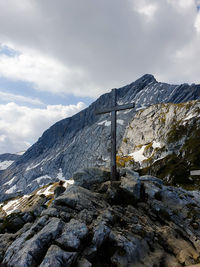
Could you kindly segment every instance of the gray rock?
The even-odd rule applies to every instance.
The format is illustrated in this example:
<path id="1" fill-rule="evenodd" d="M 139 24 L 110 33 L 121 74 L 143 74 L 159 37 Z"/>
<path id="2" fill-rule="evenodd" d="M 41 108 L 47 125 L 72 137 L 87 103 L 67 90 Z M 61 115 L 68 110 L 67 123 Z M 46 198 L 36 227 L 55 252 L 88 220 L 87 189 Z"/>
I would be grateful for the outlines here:
<path id="1" fill-rule="evenodd" d="M 83 209 L 83 210 L 79 212 L 78 217 L 79 220 L 85 222 L 87 224 L 88 224 L 92 223 L 93 219 L 97 214 L 98 213 L 94 210 Z"/>
<path id="2" fill-rule="evenodd" d="M 59 244 L 67 249 L 76 249 L 76 251 L 79 247 L 82 239 L 86 237 L 88 233 L 88 229 L 86 225 L 72 218 L 70 222 L 66 224 L 61 236 L 55 241 Z"/>
<path id="3" fill-rule="evenodd" d="M 94 229 L 94 235 L 92 240 L 92 244 L 97 248 L 99 248 L 107 239 L 110 233 L 111 229 L 107 226 L 106 226 L 104 222 L 101 222 L 101 223 L 97 225 Z"/>
<path id="4" fill-rule="evenodd" d="M 140 176 L 140 181 L 147 182 L 151 182 L 157 184 L 161 186 L 164 184 L 162 180 L 156 177 L 148 175 L 143 175 L 145 176 Z"/>
<path id="5" fill-rule="evenodd" d="M 55 245 L 50 245 L 52 246 L 48 249 L 47 254 L 46 254 L 44 259 L 40 265 L 40 267 L 58 267 L 65 266 L 70 267 L 76 259 L 77 253 L 73 252 L 67 252 L 63 250 L 59 247 Z"/>
<path id="6" fill-rule="evenodd" d="M 120 187 L 122 190 L 125 196 L 127 195 L 128 198 L 131 197 L 136 201 L 138 201 L 140 200 L 141 184 L 140 179 L 137 179 L 131 176 L 132 177 L 126 178 L 127 177 L 122 177 Z"/>
<path id="7" fill-rule="evenodd" d="M 114 243 L 115 241 L 115 246 L 118 248 L 114 254 L 111 259 L 112 264 L 114 264 L 117 266 L 128 266 L 130 263 L 133 264 L 140 260 L 142 256 L 142 254 L 146 251 L 142 251 L 141 249 L 141 245 L 140 241 L 132 236 L 129 236 L 129 238 L 127 238 L 119 233 L 113 232 L 113 230 L 110 234 L 110 241 L 111 239 Z"/>
<path id="8" fill-rule="evenodd" d="M 139 173 L 127 168 L 121 168 L 120 171 L 120 175 L 123 176 L 128 176 L 126 175 L 132 176 L 138 178 L 139 178 Z"/>
<path id="9" fill-rule="evenodd" d="M 79 260 L 78 259 L 77 266 L 78 267 L 91 267 L 92 265 L 87 259 L 83 258 Z"/>
<path id="10" fill-rule="evenodd" d="M 100 195 L 96 193 L 90 191 L 84 188 L 75 185 L 71 185 L 73 186 L 68 187 L 64 193 L 56 199 L 55 200 L 54 205 L 59 205 L 57 206 L 64 205 L 65 205 L 73 209 L 79 210 L 80 211 L 84 209 L 84 208 L 93 209 L 91 208 L 96 209 L 96 207 L 100 207 L 103 205 L 103 201 L 100 201 Z"/>
<path id="11" fill-rule="evenodd" d="M 44 227 L 48 220 L 48 216 L 47 215 L 43 215 L 45 216 L 40 217 L 35 223 L 32 227 L 31 230 L 35 232 L 37 232 L 41 230 L 42 228 L 43 227 Z"/>
<path id="12" fill-rule="evenodd" d="M 75 185 L 69 187 L 63 195 L 58 198 L 53 208 L 47 208 L 45 214 L 33 223 L 27 223 L 18 231 L 14 234 L 0 234 L 0 263 L 6 266 L 81 266 L 136 266 L 140 267 L 159 266 L 187 266 L 198 262 L 200 251 L 200 235 L 199 231 L 200 205 L 199 194 L 174 187 L 164 186 L 151 177 L 142 181 L 137 176 L 128 174 L 120 180 L 108 184 L 108 189 L 115 190 L 115 203 L 110 203 L 105 192 L 101 194 Z M 134 195 L 140 200 L 143 193 L 143 185 L 145 190 L 145 196 L 144 201 L 138 201 L 136 206 L 130 201 L 128 205 L 124 202 L 124 198 L 130 199 Z M 136 185 L 141 182 L 142 191 Z M 48 216 L 58 214 L 59 218 Z M 99 185 L 94 184 L 93 191 Z M 140 198 L 136 193 L 141 191 Z M 19 213 L 22 218 L 25 213 Z"/>
<path id="13" fill-rule="evenodd" d="M 22 217 L 22 218 L 26 223 L 29 222 L 33 222 L 34 221 L 34 217 L 30 212 L 26 212 Z"/>
<path id="14" fill-rule="evenodd" d="M 8 247 L 10 246 L 17 236 L 17 234 L 5 233 L 6 234 L 0 235 L 0 262 L 4 261 L 3 260 L 4 255 Z"/>
<path id="15" fill-rule="evenodd" d="M 57 209 L 55 208 L 49 208 L 44 210 L 43 210 L 41 214 L 41 216 L 47 215 L 51 217 L 58 217 L 59 215 L 59 213 Z"/>
<path id="16" fill-rule="evenodd" d="M 87 168 L 73 174 L 74 184 L 85 188 L 90 189 L 92 185 L 102 183 L 109 180 L 110 178 L 110 172 L 104 169 L 96 168 Z"/>
<path id="17" fill-rule="evenodd" d="M 60 218 L 65 222 L 69 222 L 71 218 L 71 215 L 67 212 L 60 212 Z"/>
<path id="18" fill-rule="evenodd" d="M 9 266 L 14 266 L 18 267 L 25 266 L 36 266 L 38 261 L 41 259 L 51 241 L 56 239 L 56 238 L 59 234 L 61 231 L 63 226 L 62 222 L 58 219 L 57 218 L 53 218 L 48 221 L 48 222 L 37 234 L 32 237 L 30 236 L 31 232 L 31 230 L 27 232 L 18 239 L 12 243 L 12 244 L 8 249 L 6 252 L 5 257 L 3 263 L 8 265 Z"/>

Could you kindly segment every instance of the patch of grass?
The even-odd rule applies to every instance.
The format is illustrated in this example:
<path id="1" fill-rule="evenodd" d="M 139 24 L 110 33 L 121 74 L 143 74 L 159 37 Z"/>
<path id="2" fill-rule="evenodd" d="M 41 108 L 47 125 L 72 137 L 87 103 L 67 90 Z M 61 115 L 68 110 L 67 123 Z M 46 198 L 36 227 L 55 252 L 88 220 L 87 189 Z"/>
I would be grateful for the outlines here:
<path id="1" fill-rule="evenodd" d="M 174 122 L 172 125 L 170 130 L 167 135 L 167 142 L 169 143 L 173 143 L 180 140 L 181 138 L 187 134 L 187 128 L 186 126 L 181 124 L 181 121 L 177 121 L 179 122 Z"/>
<path id="2" fill-rule="evenodd" d="M 181 150 L 181 152 L 185 154 L 185 158 L 190 162 L 190 168 L 191 170 L 200 169 L 200 129 L 197 128 L 197 125 L 194 125 L 189 131 L 189 137 L 185 142 Z"/>
<path id="3" fill-rule="evenodd" d="M 133 164 L 134 162 L 133 158 L 130 156 L 116 156 L 116 162 L 118 167 L 125 167 L 126 163 L 128 163 L 128 162 Z"/>

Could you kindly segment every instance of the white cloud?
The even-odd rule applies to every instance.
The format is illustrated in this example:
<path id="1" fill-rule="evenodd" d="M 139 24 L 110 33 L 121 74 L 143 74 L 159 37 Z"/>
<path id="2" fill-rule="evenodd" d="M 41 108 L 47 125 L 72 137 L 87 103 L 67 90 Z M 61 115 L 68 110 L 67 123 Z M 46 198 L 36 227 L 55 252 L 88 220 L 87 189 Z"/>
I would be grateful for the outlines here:
<path id="1" fill-rule="evenodd" d="M 44 105 L 44 103 L 40 100 L 37 98 L 26 97 L 22 95 L 18 95 L 10 93 L 2 92 L 0 92 L 0 99 L 4 101 L 14 102 L 27 103 L 33 105 Z"/>
<path id="2" fill-rule="evenodd" d="M 199 43 L 199 20 L 196 5 L 200 2 L 193 0 L 108 0 L 95 1 L 91 0 L 78 1 L 68 0 L 60 0 L 59 4 L 54 0 L 24 0 L 20 1 L 12 0 L 0 1 L 0 23 L 1 27 L 0 38 L 1 42 L 13 47 L 21 53 L 10 59 L 5 55 L 0 55 L 0 72 L 4 77 L 31 82 L 37 90 L 48 91 L 55 93 L 73 94 L 77 96 L 84 96 L 95 97 L 115 87 L 121 86 L 133 81 L 145 73 L 151 73 L 158 77 L 163 77 L 165 82 L 199 82 L 198 72 L 200 64 L 198 49 L 195 50 L 190 59 L 182 62 L 177 57 L 177 51 L 182 51 L 186 48 Z M 187 66 L 188 75 L 185 76 L 185 65 L 190 62 Z"/>
<path id="3" fill-rule="evenodd" d="M 193 0 L 167 0 L 168 3 L 172 5 L 176 8 L 189 9 L 187 8 L 194 7 L 195 3 L 195 1 Z"/>
<path id="4" fill-rule="evenodd" d="M 71 116 L 76 113 L 85 108 L 84 103 L 80 102 L 75 105 L 64 106 L 60 105 L 50 105 L 45 108 L 31 108 L 23 106 L 20 106 L 14 103 L 9 103 L 4 105 L 0 105 L 0 154 L 8 152 L 16 152 L 20 151 L 25 150 L 34 142 L 39 138 L 44 131 L 54 123 L 64 118 Z"/>
<path id="5" fill-rule="evenodd" d="M 198 13 L 198 14 L 195 21 L 194 26 L 195 27 L 198 34 L 200 34 L 200 13 Z"/>
<path id="6" fill-rule="evenodd" d="M 134 10 L 140 14 L 146 16 L 147 18 L 148 19 L 152 19 L 155 15 L 156 10 L 157 12 L 158 6 L 155 2 L 151 2 L 147 0 L 143 0 L 137 1 L 138 2 L 132 0 L 133 7 L 133 11 Z"/>

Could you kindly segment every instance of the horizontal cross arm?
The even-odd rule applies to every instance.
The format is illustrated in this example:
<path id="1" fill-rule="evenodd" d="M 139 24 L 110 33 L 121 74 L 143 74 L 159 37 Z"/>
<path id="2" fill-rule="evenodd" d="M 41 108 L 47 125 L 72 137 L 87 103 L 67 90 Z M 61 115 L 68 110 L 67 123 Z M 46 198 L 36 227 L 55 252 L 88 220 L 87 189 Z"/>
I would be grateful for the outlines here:
<path id="1" fill-rule="evenodd" d="M 135 107 L 135 103 L 129 103 L 131 104 L 120 105 L 112 107 L 109 107 L 102 110 L 96 110 L 95 113 L 97 115 L 108 113 L 112 111 L 118 111 L 123 110 L 130 109 Z"/>

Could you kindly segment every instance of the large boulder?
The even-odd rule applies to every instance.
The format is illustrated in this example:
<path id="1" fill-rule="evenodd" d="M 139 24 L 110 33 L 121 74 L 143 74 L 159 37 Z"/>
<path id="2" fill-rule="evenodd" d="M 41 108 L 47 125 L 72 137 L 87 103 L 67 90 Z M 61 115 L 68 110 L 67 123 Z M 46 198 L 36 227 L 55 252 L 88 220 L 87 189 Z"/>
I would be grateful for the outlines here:
<path id="1" fill-rule="evenodd" d="M 46 251 L 47 246 L 48 247 L 52 240 L 54 240 L 59 234 L 62 229 L 63 224 L 62 223 L 60 219 L 56 218 L 51 218 L 48 222 L 39 232 L 34 235 L 33 236 L 33 232 L 30 230 L 33 230 L 33 228 L 26 232 L 19 238 L 13 242 L 6 252 L 5 257 L 3 263 L 8 265 L 9 266 L 14 266 L 18 267 L 25 266 L 36 266 L 37 264 L 44 255 Z"/>
<path id="2" fill-rule="evenodd" d="M 96 266 L 114 266 L 118 267 L 125 266 L 147 267 L 162 266 L 171 267 L 192 266 L 199 263 L 200 253 L 200 200 L 198 192 L 189 192 L 180 188 L 164 186 L 161 180 L 151 176 L 139 177 L 137 173 L 126 170 L 118 181 L 95 183 L 88 189 L 75 185 L 69 186 L 63 194 L 54 200 L 50 207 L 45 209 L 38 218 L 34 216 L 29 224 L 29 214 L 21 213 L 25 225 L 15 233 L 0 233 L 0 265 L 9 267 L 34 266 L 46 267 L 69 266 L 87 267 Z"/>
<path id="3" fill-rule="evenodd" d="M 110 179 L 110 173 L 108 170 L 97 168 L 88 168 L 80 171 L 76 172 L 73 174 L 74 184 L 85 188 L 90 189 L 92 185 L 101 183 L 106 181 Z"/>
<path id="4" fill-rule="evenodd" d="M 70 185 L 62 195 L 55 199 L 54 204 L 56 206 L 66 206 L 80 211 L 84 209 L 84 208 L 91 209 L 96 209 L 98 206 L 99 208 L 105 205 L 104 202 L 101 197 L 100 194 L 98 194 L 82 187 L 76 185 L 72 185 L 71 187 Z"/>
<path id="5" fill-rule="evenodd" d="M 73 249 L 77 250 L 79 247 L 82 239 L 86 237 L 88 233 L 88 229 L 84 222 L 83 224 L 77 220 L 71 219 L 71 221 L 70 222 L 66 224 L 61 236 L 56 241 L 58 244 L 66 249 Z"/>
<path id="6" fill-rule="evenodd" d="M 46 255 L 44 259 L 40 265 L 40 267 L 55 267 L 66 266 L 70 267 L 73 263 L 77 255 L 77 253 L 75 252 L 67 252 L 63 250 L 59 247 L 55 245 L 52 245 L 48 250 Z"/>

